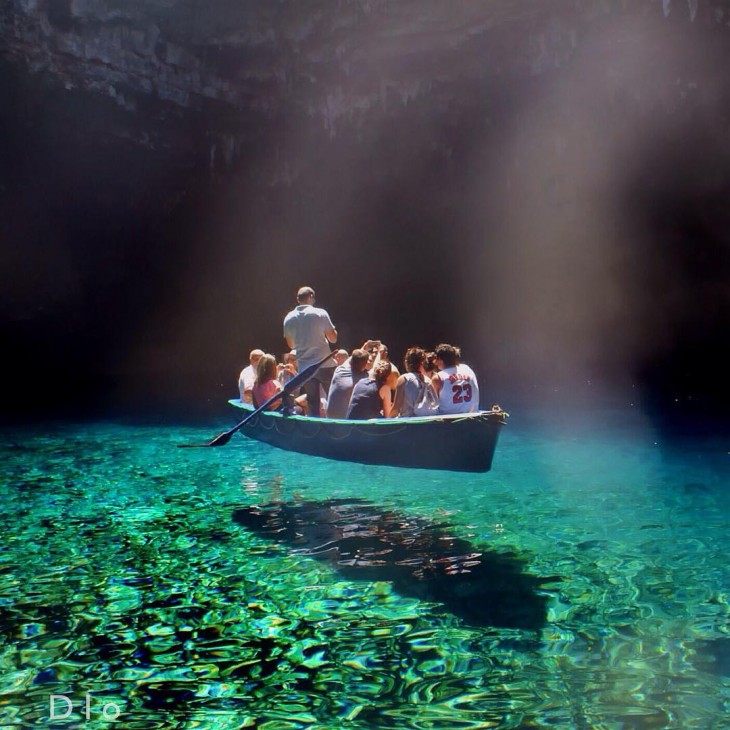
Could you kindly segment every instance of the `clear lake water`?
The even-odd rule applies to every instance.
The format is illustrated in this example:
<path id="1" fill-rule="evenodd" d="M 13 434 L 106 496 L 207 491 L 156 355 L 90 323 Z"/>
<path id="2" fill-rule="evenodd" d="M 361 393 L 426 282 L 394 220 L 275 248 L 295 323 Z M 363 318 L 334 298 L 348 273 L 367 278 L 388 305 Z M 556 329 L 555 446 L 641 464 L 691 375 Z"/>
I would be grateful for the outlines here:
<path id="1" fill-rule="evenodd" d="M 235 422 L 236 414 L 200 425 L 96 421 L 8 427 L 0 432 L 2 459 L 0 582 L 0 727 L 261 728 L 268 730 L 359 728 L 574 728 L 579 729 L 730 728 L 730 444 L 715 436 L 667 441 L 641 412 L 621 408 L 575 414 L 513 413 L 498 445 L 491 473 L 459 474 L 340 463 L 286 452 L 237 436 L 223 449 L 178 449 L 176 444 L 205 441 Z"/>

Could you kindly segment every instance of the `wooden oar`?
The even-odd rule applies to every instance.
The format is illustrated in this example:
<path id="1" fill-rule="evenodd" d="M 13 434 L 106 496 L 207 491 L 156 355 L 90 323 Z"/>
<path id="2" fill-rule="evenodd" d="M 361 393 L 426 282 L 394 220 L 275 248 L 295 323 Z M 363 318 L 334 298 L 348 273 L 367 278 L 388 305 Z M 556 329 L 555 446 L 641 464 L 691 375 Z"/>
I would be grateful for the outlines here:
<path id="1" fill-rule="evenodd" d="M 228 443 L 233 435 L 238 431 L 250 420 L 263 411 L 276 401 L 290 394 L 313 377 L 321 366 L 329 359 L 335 356 L 334 351 L 318 362 L 307 367 L 296 375 L 279 391 L 232 428 L 220 434 L 207 443 L 197 444 L 178 444 L 178 447 L 209 447 L 222 446 Z"/>

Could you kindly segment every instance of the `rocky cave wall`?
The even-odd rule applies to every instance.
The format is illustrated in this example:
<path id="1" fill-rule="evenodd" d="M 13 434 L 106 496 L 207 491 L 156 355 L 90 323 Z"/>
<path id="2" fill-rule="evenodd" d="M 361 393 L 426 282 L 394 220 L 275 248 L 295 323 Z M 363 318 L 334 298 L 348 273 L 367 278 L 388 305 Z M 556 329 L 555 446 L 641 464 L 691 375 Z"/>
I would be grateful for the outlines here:
<path id="1" fill-rule="evenodd" d="M 502 352 L 501 362 L 523 362 L 525 375 L 569 350 L 577 354 L 565 367 L 586 370 L 602 360 L 610 366 L 649 367 L 688 340 L 701 351 L 726 319 L 727 219 L 722 202 L 730 184 L 730 91 L 725 77 L 730 59 L 730 2 L 712 0 L 498 0 L 246 0 L 4 0 L 0 4 L 0 45 L 3 218 L 8 286 L 2 297 L 6 333 L 21 353 L 18 370 L 36 377 L 39 352 L 69 343 L 81 354 L 98 345 L 95 366 L 103 373 L 167 371 L 182 361 L 192 372 L 211 367 L 211 351 L 223 372 L 235 368 L 249 342 L 268 342 L 280 312 L 263 313 L 238 341 L 214 324 L 266 301 L 288 302 L 292 286 L 330 269 L 347 273 L 355 260 L 348 251 L 366 247 L 374 255 L 356 260 L 364 280 L 379 280 L 383 296 L 364 313 L 350 298 L 351 281 L 324 281 L 325 291 L 339 301 L 353 338 L 377 321 L 396 348 L 403 345 L 388 304 L 395 300 L 414 337 L 438 334 L 481 347 L 472 333 L 480 326 L 488 330 L 489 347 L 478 353 L 495 373 L 512 368 L 490 360 L 490 352 Z M 401 293 L 415 253 L 448 245 L 456 238 L 469 253 L 464 270 L 450 274 L 432 257 L 408 298 Z M 636 274 L 655 258 L 666 258 L 662 272 L 677 282 L 668 314 L 642 297 L 648 283 Z M 297 260 L 297 270 L 261 286 L 241 286 L 239 273 L 265 265 L 271 240 L 277 256 Z M 714 314 L 687 318 L 693 280 L 703 276 L 718 299 Z M 458 293 L 425 325 L 421 314 L 435 278 Z M 642 308 L 642 327 L 628 327 L 613 352 L 594 340 L 629 320 L 634 305 Z M 609 186 L 613 204 L 638 211 L 608 234 L 610 212 L 600 200 Z M 579 285 L 562 274 L 568 257 L 596 270 Z M 666 329 L 661 346 L 644 352 L 640 344 L 649 332 Z M 551 282 L 538 303 L 530 297 L 537 280 Z M 486 316 L 455 317 L 467 301 Z M 618 251 L 609 257 L 590 242 L 603 238 Z M 607 272 L 621 280 L 621 293 L 600 282 Z M 620 187 L 616 170 L 598 174 L 610 160 L 621 161 Z M 482 270 L 507 272 L 485 287 Z M 186 297 L 195 313 L 181 314 L 178 303 Z M 590 318 L 575 315 L 594 297 Z M 83 366 L 71 355 L 67 376 Z M 681 338 L 667 331 L 678 318 Z M 703 240 L 701 256 L 688 241 Z M 565 323 L 558 332 L 545 317 Z"/>
<path id="2" fill-rule="evenodd" d="M 430 0 L 309 0 L 305 2 L 252 0 L 5 0 L 0 11 L 0 47 L 4 58 L 65 88 L 108 98 L 123 111 L 143 114 L 154 109 L 161 115 L 200 113 L 206 117 L 205 157 L 210 165 L 231 166 L 241 148 L 247 148 L 252 131 L 287 115 L 312 124 L 333 137 L 347 128 L 365 126 L 372 118 L 398 114 L 403 107 L 427 96 L 429 109 L 470 106 L 462 92 L 498 80 L 519 80 L 551 73 L 569 65 L 577 50 L 602 26 L 621 28 L 616 37 L 606 39 L 607 77 L 620 73 L 621 44 L 650 41 L 652 36 L 678 24 L 730 29 L 730 5 L 726 2 L 666 0 L 555 0 L 547 4 L 524 0 L 457 0 L 447 3 Z M 160 137 L 151 114 L 142 129 L 136 120 L 124 132 L 141 145 L 163 148 L 173 143 Z M 631 90 L 636 104 L 654 104 L 656 93 L 637 87 Z M 677 104 L 687 90 L 681 87 L 662 90 L 666 107 Z"/>

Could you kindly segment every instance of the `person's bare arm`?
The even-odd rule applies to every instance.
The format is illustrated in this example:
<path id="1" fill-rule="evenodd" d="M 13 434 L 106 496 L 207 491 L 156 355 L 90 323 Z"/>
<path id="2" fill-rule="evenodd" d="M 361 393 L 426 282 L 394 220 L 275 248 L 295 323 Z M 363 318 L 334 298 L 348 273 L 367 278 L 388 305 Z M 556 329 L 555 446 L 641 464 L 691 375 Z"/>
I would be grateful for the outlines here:
<path id="1" fill-rule="evenodd" d="M 294 349 L 294 341 L 292 337 L 284 335 L 286 336 L 284 338 L 286 342 L 289 349 Z"/>
<path id="2" fill-rule="evenodd" d="M 434 390 L 437 397 L 439 397 L 442 386 L 442 382 L 438 375 L 434 374 L 431 379 L 431 384 Z"/>
<path id="3" fill-rule="evenodd" d="M 332 328 L 325 331 L 325 336 L 328 342 L 332 344 L 337 343 L 338 334 L 335 328 Z M 290 347 L 294 347 L 291 344 Z"/>
<path id="4" fill-rule="evenodd" d="M 379 393 L 382 402 L 383 416 L 388 419 L 391 415 L 392 406 L 391 399 L 391 391 L 390 387 L 386 384 L 379 389 Z"/>
<path id="5" fill-rule="evenodd" d="M 405 399 L 405 376 L 401 375 L 397 380 L 394 399 L 391 411 L 389 417 L 396 417 L 399 415 Z"/>

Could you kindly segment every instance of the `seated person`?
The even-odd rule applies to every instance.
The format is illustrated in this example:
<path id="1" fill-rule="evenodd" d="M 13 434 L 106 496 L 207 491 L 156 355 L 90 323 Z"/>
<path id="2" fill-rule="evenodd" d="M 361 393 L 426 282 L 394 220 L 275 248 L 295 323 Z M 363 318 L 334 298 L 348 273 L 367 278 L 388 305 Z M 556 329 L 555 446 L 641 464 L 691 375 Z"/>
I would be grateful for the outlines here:
<path id="1" fill-rule="evenodd" d="M 256 366 L 260 359 L 265 353 L 259 349 L 253 349 L 249 355 L 249 365 L 244 368 L 240 373 L 238 382 L 239 392 L 241 402 L 250 404 L 252 401 L 252 390 L 256 377 Z"/>
<path id="2" fill-rule="evenodd" d="M 319 393 L 320 397 L 320 416 L 326 418 L 330 417 L 327 412 L 327 408 L 328 394 L 320 383 Z"/>
<path id="3" fill-rule="evenodd" d="M 366 340 L 362 347 L 355 349 L 347 360 L 335 369 L 327 396 L 327 401 L 325 410 L 328 418 L 345 419 L 352 391 L 356 382 L 363 378 L 367 377 L 367 372 L 371 364 L 370 353 L 376 351 L 380 343 L 375 340 Z"/>
<path id="4" fill-rule="evenodd" d="M 282 362 L 277 365 L 277 378 L 281 384 L 283 386 L 297 374 L 298 370 L 296 356 L 294 352 L 287 352 L 282 355 Z"/>
<path id="5" fill-rule="evenodd" d="M 298 391 L 301 394 L 294 398 L 294 412 L 301 415 L 309 415 L 309 407 L 307 395 L 302 393 L 300 388 Z M 320 383 L 319 391 L 320 411 L 319 418 L 325 418 L 329 417 L 327 413 L 327 399 L 326 394 L 321 384 Z"/>
<path id="6" fill-rule="evenodd" d="M 343 420 L 346 416 L 348 407 L 354 386 L 360 380 L 366 378 L 369 359 L 369 353 L 364 349 L 354 349 L 347 361 L 335 369 L 328 393 L 326 411 L 328 418 L 338 418 Z"/>
<path id="7" fill-rule="evenodd" d="M 405 373 L 397 378 L 393 406 L 389 417 L 415 417 L 414 407 L 419 400 L 426 385 L 426 380 L 424 374 L 424 364 L 426 360 L 426 353 L 421 347 L 411 347 L 406 352 L 404 359 Z"/>
<path id="8" fill-rule="evenodd" d="M 291 394 L 291 399 L 289 402 L 290 413 L 307 416 L 308 414 L 308 400 L 306 394 L 302 394 L 301 389 L 297 389 Z M 320 417 L 323 418 L 327 417 L 327 399 L 323 389 L 320 384 L 319 392 L 320 398 Z"/>
<path id="9" fill-rule="evenodd" d="M 390 360 L 389 355 L 389 351 L 386 345 L 382 344 L 378 349 L 378 353 L 380 361 L 385 361 L 390 362 L 391 366 L 393 372 L 398 376 L 401 375 L 396 365 Z"/>
<path id="10" fill-rule="evenodd" d="M 257 376 L 256 381 L 252 389 L 252 400 L 254 407 L 258 408 L 269 399 L 282 390 L 282 384 L 276 379 L 277 371 L 277 365 L 276 360 L 272 354 L 263 354 L 259 360 L 256 369 Z M 279 408 L 281 404 L 281 399 L 278 399 L 266 408 L 266 410 L 275 410 Z"/>
<path id="11" fill-rule="evenodd" d="M 434 352 L 428 352 L 425 356 L 423 367 L 424 376 L 429 382 L 438 369 L 435 364 L 436 356 Z"/>
<path id="12" fill-rule="evenodd" d="M 391 410 L 391 389 L 395 385 L 393 377 L 392 367 L 390 363 L 385 361 L 376 363 L 368 378 L 364 378 L 355 383 L 346 415 L 346 419 L 365 419 L 389 417 Z"/>
<path id="13" fill-rule="evenodd" d="M 439 399 L 439 414 L 452 414 L 476 412 L 479 407 L 479 390 L 476 377 L 472 369 L 468 366 L 458 362 L 458 349 L 448 344 L 439 344 L 435 351 L 437 372 L 433 375 L 431 383 Z"/>

